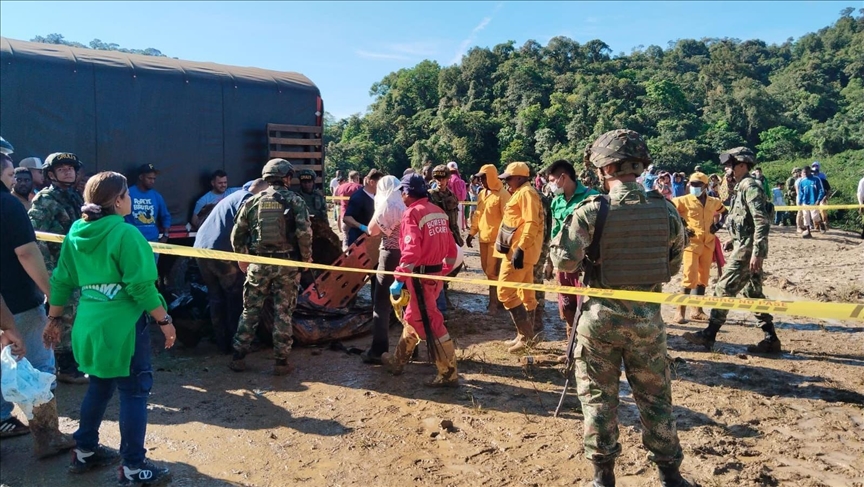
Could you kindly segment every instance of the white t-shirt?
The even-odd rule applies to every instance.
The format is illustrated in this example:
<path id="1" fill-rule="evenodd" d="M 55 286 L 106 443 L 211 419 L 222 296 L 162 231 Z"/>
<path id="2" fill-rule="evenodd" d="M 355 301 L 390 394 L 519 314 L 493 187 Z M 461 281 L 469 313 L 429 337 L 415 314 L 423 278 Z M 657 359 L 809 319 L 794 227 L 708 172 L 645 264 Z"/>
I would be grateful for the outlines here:
<path id="1" fill-rule="evenodd" d="M 336 187 L 337 189 L 339 185 L 339 181 L 335 177 L 331 179 L 330 184 L 331 195 L 335 194 Z"/>
<path id="2" fill-rule="evenodd" d="M 862 178 L 859 182 L 857 190 L 857 197 L 859 204 L 864 204 L 864 178 Z"/>

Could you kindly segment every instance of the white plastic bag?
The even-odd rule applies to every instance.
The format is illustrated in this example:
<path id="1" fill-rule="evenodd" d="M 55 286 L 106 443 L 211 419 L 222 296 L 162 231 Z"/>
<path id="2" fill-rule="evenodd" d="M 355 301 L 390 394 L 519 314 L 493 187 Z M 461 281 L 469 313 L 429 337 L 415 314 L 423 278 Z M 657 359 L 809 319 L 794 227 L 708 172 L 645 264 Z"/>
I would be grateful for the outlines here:
<path id="1" fill-rule="evenodd" d="M 54 397 L 50 387 L 56 378 L 53 374 L 42 372 L 34 368 L 26 358 L 16 361 L 12 354 L 11 345 L 3 348 L 0 352 L 0 389 L 5 400 L 16 404 L 21 408 L 28 420 L 33 419 L 33 408 L 48 402 Z"/>

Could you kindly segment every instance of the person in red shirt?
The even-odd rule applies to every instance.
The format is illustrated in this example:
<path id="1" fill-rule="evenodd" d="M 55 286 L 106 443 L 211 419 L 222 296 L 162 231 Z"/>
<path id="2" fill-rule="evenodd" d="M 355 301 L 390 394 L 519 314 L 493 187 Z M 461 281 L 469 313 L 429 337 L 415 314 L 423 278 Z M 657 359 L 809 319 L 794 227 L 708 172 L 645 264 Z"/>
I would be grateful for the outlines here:
<path id="1" fill-rule="evenodd" d="M 426 339 L 430 357 L 434 359 L 438 370 L 437 376 L 427 386 L 458 386 L 458 378 L 454 345 L 444 324 L 444 317 L 434 304 L 443 287 L 443 281 L 398 276 L 390 289 L 392 296 L 401 296 L 403 287 L 407 287 L 410 298 L 404 315 L 405 327 L 394 354 L 382 353 L 382 362 L 388 366 L 394 375 L 400 374 L 420 341 Z M 429 202 L 426 184 L 422 176 L 414 174 L 403 176 L 401 188 L 403 200 L 407 208 L 402 217 L 400 228 L 400 262 L 395 272 L 434 275 L 446 275 L 455 263 L 458 250 L 450 233 L 448 217 L 439 207 Z"/>
<path id="2" fill-rule="evenodd" d="M 340 211 L 338 220 L 340 228 L 342 232 L 343 250 L 347 249 L 347 240 L 348 230 L 343 222 L 344 215 L 347 208 L 350 197 L 352 195 L 363 187 L 360 183 L 360 174 L 356 171 L 350 171 L 348 181 L 344 182 L 337 187 L 333 196 L 340 197 L 346 197 L 340 201 Z"/>

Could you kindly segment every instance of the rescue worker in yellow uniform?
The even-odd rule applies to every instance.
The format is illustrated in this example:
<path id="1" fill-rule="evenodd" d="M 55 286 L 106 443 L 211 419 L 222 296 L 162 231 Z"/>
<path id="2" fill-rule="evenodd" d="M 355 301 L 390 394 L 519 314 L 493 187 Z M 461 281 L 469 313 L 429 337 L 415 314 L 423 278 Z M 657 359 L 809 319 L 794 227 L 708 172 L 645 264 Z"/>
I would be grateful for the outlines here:
<path id="1" fill-rule="evenodd" d="M 495 255 L 494 248 L 503 216 L 505 204 L 510 200 L 510 194 L 506 187 L 498 178 L 498 172 L 493 164 L 485 164 L 475 176 L 479 178 L 482 187 L 477 196 L 477 207 L 472 216 L 470 232 L 466 240 L 467 247 L 471 248 L 475 237 L 478 237 L 481 266 L 487 280 L 497 281 L 500 269 L 501 259 Z M 489 302 L 487 312 L 494 313 L 500 309 L 496 287 L 489 286 Z"/>
<path id="2" fill-rule="evenodd" d="M 495 246 L 495 257 L 503 259 L 498 279 L 499 282 L 534 283 L 534 267 L 538 262 L 542 249 L 544 228 L 543 223 L 543 209 L 539 194 L 529 182 L 530 172 L 528 165 L 523 162 L 513 162 L 508 165 L 505 172 L 498 177 L 506 183 L 511 196 L 505 206 L 502 220 Z M 537 306 L 535 291 L 504 287 L 499 285 L 497 294 L 499 300 L 510 314 L 517 331 L 515 342 L 507 349 L 511 353 L 518 353 L 534 343 L 534 322 L 533 315 Z"/>
<path id="3" fill-rule="evenodd" d="M 672 201 L 687 228 L 689 243 L 683 254 L 683 293 L 703 296 L 710 277 L 710 271 L 715 245 L 715 233 L 721 226 L 720 215 L 727 212 L 721 200 L 707 195 L 708 177 L 700 172 L 695 172 L 689 177 L 690 194 L 674 198 Z M 680 324 L 686 323 L 687 306 L 679 306 L 675 316 L 675 321 Z M 708 320 L 707 316 L 700 306 L 692 317 L 696 320 Z"/>

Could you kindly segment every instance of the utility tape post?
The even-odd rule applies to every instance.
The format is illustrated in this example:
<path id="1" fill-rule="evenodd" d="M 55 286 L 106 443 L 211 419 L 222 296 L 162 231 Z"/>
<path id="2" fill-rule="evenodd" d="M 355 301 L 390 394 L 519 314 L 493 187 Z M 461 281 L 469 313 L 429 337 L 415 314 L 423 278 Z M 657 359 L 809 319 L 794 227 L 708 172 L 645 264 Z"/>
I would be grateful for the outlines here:
<path id="1" fill-rule="evenodd" d="M 806 301 L 788 301 L 698 296 L 657 292 L 619 290 L 539 284 L 502 282 L 483 279 L 471 279 L 423 274 L 421 275 L 335 266 L 257 256 L 153 242 L 149 242 L 155 253 L 198 258 L 202 258 L 333 271 L 388 275 L 403 277 L 412 277 L 449 282 L 550 292 L 599 298 L 604 298 L 679 306 L 703 307 L 745 311 L 757 313 L 770 313 L 824 319 L 864 322 L 864 304 L 844 303 L 829 303 Z M 61 243 L 66 236 L 37 231 L 36 235 L 38 240 Z"/>

